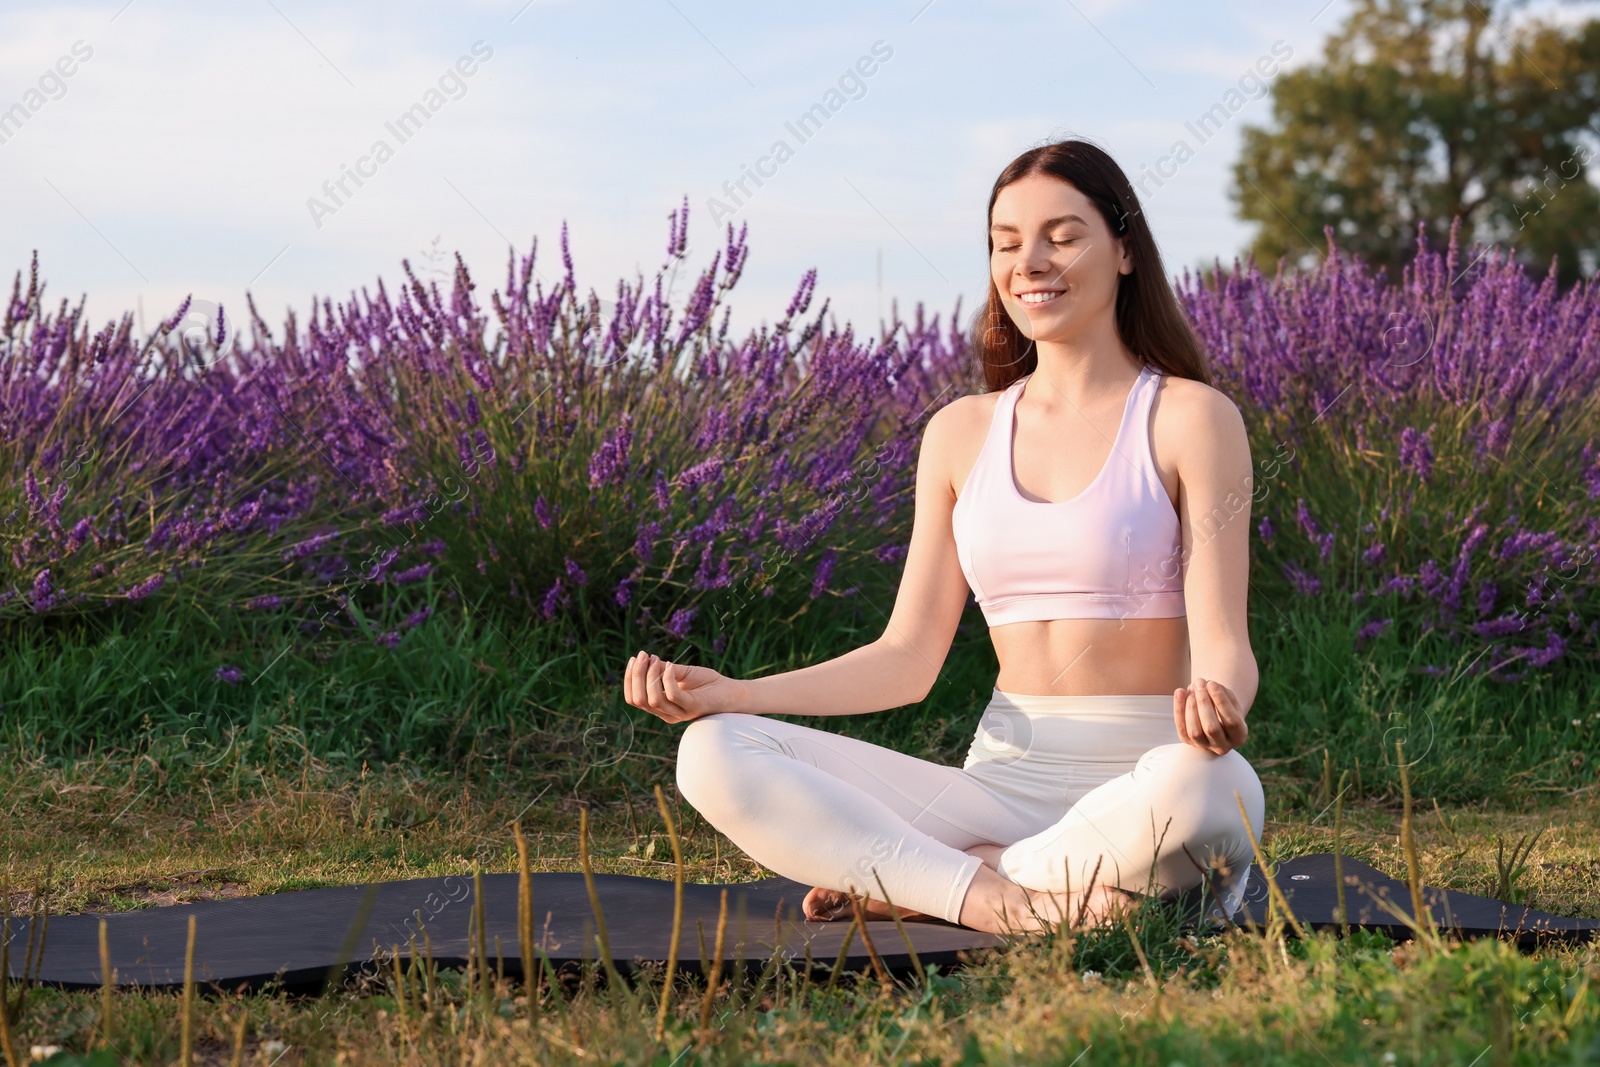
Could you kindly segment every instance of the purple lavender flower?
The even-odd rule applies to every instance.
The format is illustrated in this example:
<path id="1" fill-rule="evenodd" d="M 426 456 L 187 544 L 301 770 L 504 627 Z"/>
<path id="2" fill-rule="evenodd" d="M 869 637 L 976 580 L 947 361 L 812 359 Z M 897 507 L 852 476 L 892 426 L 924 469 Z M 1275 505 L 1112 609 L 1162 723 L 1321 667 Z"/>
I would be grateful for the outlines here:
<path id="1" fill-rule="evenodd" d="M 672 615 L 666 627 L 667 632 L 675 638 L 680 639 L 687 637 L 694 619 L 698 612 L 698 608 L 690 608 L 676 610 Z"/>
<path id="2" fill-rule="evenodd" d="M 395 526 L 410 522 L 419 522 L 426 521 L 427 515 L 426 506 L 421 502 L 403 505 L 386 512 L 381 516 L 381 521 L 387 526 Z"/>
<path id="3" fill-rule="evenodd" d="M 1408 597 L 1411 590 L 1417 579 L 1408 575 L 1396 575 L 1388 580 L 1378 591 L 1380 594 L 1399 593 L 1404 597 Z"/>
<path id="4" fill-rule="evenodd" d="M 1362 552 L 1361 557 L 1362 563 L 1367 566 L 1372 566 L 1382 562 L 1386 552 L 1386 545 L 1382 542 L 1376 542 Z"/>
<path id="5" fill-rule="evenodd" d="M 1368 622 L 1359 629 L 1356 635 L 1356 641 L 1358 646 L 1366 643 L 1384 632 L 1393 622 L 1393 618 L 1384 618 Z"/>
<path id="6" fill-rule="evenodd" d="M 541 529 L 547 529 L 551 526 L 553 519 L 551 512 L 543 494 L 539 494 L 536 498 L 534 505 L 534 515 Z"/>
<path id="7" fill-rule="evenodd" d="M 276 595 L 263 595 L 248 601 L 245 606 L 247 610 L 274 610 L 280 607 L 283 601 Z"/>
<path id="8" fill-rule="evenodd" d="M 1319 594 L 1321 586 L 1320 580 L 1305 571 L 1292 561 L 1283 563 L 1283 572 L 1295 587 L 1297 593 L 1302 596 L 1315 596 Z"/>
<path id="9" fill-rule="evenodd" d="M 407 617 L 401 624 L 401 630 L 410 629 L 422 624 L 433 614 L 433 608 L 427 604 Z"/>
<path id="10" fill-rule="evenodd" d="M 887 563 L 897 562 L 905 558 L 908 546 L 901 544 L 886 544 L 875 550 L 875 556 L 880 562 Z"/>
<path id="11" fill-rule="evenodd" d="M 1274 529 L 1269 516 L 1263 516 L 1257 525 L 1257 533 L 1268 548 L 1272 547 L 1274 543 Z"/>
<path id="12" fill-rule="evenodd" d="M 486 466 L 493 468 L 497 465 L 498 457 L 496 452 L 488 438 L 486 431 L 480 427 L 474 431 L 474 438 L 476 455 Z"/>
<path id="13" fill-rule="evenodd" d="M 395 585 L 407 585 L 426 579 L 433 572 L 434 564 L 430 562 L 425 562 L 394 574 L 391 579 Z"/>
<path id="14" fill-rule="evenodd" d="M 1430 434 L 1418 432 L 1415 428 L 1408 426 L 1403 429 L 1400 442 L 1399 461 L 1401 469 L 1413 472 L 1422 482 L 1427 482 L 1431 473 L 1434 458 L 1430 442 Z"/>
<path id="15" fill-rule="evenodd" d="M 1562 657 L 1566 650 L 1566 642 L 1559 634 L 1552 630 L 1547 633 L 1545 646 L 1541 648 L 1535 647 L 1516 647 L 1511 650 L 1524 656 L 1531 667 L 1544 667 Z"/>
<path id="16" fill-rule="evenodd" d="M 541 614 L 547 620 L 552 619 L 555 615 L 560 606 L 564 605 L 568 599 L 562 582 L 558 579 L 551 587 L 544 596 L 541 608 Z"/>
<path id="17" fill-rule="evenodd" d="M 588 579 L 586 574 L 579 566 L 576 562 L 567 556 L 564 561 L 567 575 L 576 585 L 585 585 Z"/>
<path id="18" fill-rule="evenodd" d="M 338 531 L 332 531 L 324 534 L 319 534 L 290 546 L 285 551 L 283 557 L 286 561 L 293 559 L 302 558 L 311 554 L 340 535 Z"/>
<path id="19" fill-rule="evenodd" d="M 382 633 L 374 638 L 374 643 L 378 646 L 392 649 L 400 644 L 402 637 L 398 631 L 393 630 Z"/>
<path id="20" fill-rule="evenodd" d="M 614 596 L 615 601 L 619 607 L 625 607 L 631 602 L 631 592 L 630 579 L 625 576 L 619 583 L 616 589 Z"/>
<path id="21" fill-rule="evenodd" d="M 1521 632 L 1527 628 L 1527 623 L 1525 617 L 1521 615 L 1510 615 L 1482 621 L 1475 623 L 1472 628 L 1474 633 L 1481 637 L 1492 638 Z"/>
<path id="22" fill-rule="evenodd" d="M 25 472 L 24 485 L 25 497 L 28 503 L 30 515 L 37 514 L 45 508 L 45 501 L 40 490 L 33 468 L 29 467 Z"/>
<path id="23" fill-rule="evenodd" d="M 213 676 L 215 680 L 234 686 L 243 680 L 244 674 L 238 667 L 231 665 L 223 665 L 217 669 Z"/>
<path id="24" fill-rule="evenodd" d="M 70 555 L 76 552 L 89 536 L 93 528 L 93 520 L 87 517 L 80 520 L 72 529 L 68 537 L 65 554 Z"/>
<path id="25" fill-rule="evenodd" d="M 1298 526 L 1308 539 L 1316 539 L 1323 533 L 1311 513 L 1304 498 L 1299 498 L 1297 504 L 1296 520 Z"/>
<path id="26" fill-rule="evenodd" d="M 602 440 L 600 447 L 591 456 L 588 467 L 590 488 L 596 488 L 608 485 L 621 485 L 627 478 L 629 466 L 629 453 L 632 437 L 632 413 L 624 411 L 621 417 L 619 426 Z"/>
<path id="27" fill-rule="evenodd" d="M 1443 591 L 1446 581 L 1444 575 L 1436 561 L 1429 559 L 1424 562 L 1419 569 L 1419 579 L 1421 583 L 1423 592 L 1430 597 L 1438 598 Z"/>
<path id="28" fill-rule="evenodd" d="M 138 601 L 149 595 L 164 584 L 166 577 L 165 572 L 159 572 L 142 582 L 127 590 L 125 594 L 130 601 Z"/>
<path id="29" fill-rule="evenodd" d="M 634 554 L 641 563 L 648 564 L 653 556 L 655 544 L 661 532 L 663 525 L 659 522 L 649 522 L 641 525 L 638 529 L 633 549 Z"/>
<path id="30" fill-rule="evenodd" d="M 819 597 L 826 589 L 831 580 L 837 559 L 837 552 L 830 548 L 822 554 L 815 570 L 814 577 L 809 596 L 812 600 Z"/>
<path id="31" fill-rule="evenodd" d="M 34 581 L 32 588 L 32 608 L 35 613 L 42 613 L 54 605 L 57 599 L 57 594 L 52 586 L 50 568 L 45 568 L 39 572 Z"/>
<path id="32" fill-rule="evenodd" d="M 400 553 L 401 549 L 396 546 L 390 546 L 365 575 L 362 576 L 365 581 L 380 581 L 388 570 L 391 565 Z"/>

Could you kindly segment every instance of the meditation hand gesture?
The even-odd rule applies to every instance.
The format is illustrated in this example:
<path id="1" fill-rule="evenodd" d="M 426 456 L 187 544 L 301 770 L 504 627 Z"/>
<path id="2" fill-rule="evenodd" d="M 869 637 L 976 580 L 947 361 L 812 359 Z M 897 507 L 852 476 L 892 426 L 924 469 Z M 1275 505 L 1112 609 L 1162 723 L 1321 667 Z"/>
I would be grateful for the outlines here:
<path id="1" fill-rule="evenodd" d="M 715 712 L 730 710 L 738 706 L 738 698 L 734 691 L 739 683 L 708 667 L 673 664 L 641 651 L 629 660 L 623 672 L 624 699 L 628 704 L 648 711 L 669 723 L 685 722 Z"/>
<path id="2" fill-rule="evenodd" d="M 1249 733 L 1237 697 L 1228 687 L 1219 682 L 1198 677 L 1192 684 L 1174 691 L 1174 711 L 1177 731 L 1182 741 L 1221 755 L 1243 744 Z"/>

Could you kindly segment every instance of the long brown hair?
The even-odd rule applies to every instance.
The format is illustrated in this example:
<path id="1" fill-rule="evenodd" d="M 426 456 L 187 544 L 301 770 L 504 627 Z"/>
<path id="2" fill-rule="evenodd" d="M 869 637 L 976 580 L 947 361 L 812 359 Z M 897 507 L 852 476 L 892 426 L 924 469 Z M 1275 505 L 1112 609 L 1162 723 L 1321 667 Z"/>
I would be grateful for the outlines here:
<path id="1" fill-rule="evenodd" d="M 1038 172 L 1069 182 L 1093 203 L 1115 237 L 1128 237 L 1134 269 L 1119 279 L 1115 302 L 1115 323 L 1121 341 L 1138 357 L 1168 373 L 1215 386 L 1205 351 L 1183 312 L 1165 272 L 1159 252 L 1135 192 L 1122 169 L 1104 150 L 1087 140 L 1074 138 L 1046 144 L 1023 152 L 1002 171 L 993 186 L 988 207 L 988 223 L 992 223 L 994 205 L 1002 188 Z M 1006 311 L 990 273 L 987 304 L 973 325 L 973 345 L 980 357 L 985 383 L 990 391 L 1000 390 L 1033 371 L 1037 365 L 1037 348 L 1023 335 Z M 988 250 L 992 258 L 993 238 L 986 225 Z"/>

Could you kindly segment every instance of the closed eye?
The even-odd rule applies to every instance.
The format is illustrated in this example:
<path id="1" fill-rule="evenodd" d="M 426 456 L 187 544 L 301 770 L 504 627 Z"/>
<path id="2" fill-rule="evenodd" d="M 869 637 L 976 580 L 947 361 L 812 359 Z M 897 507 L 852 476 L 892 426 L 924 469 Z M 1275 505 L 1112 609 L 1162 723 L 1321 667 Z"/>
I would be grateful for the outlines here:
<path id="1" fill-rule="evenodd" d="M 1052 239 L 1051 243 L 1057 245 L 1069 245 L 1079 240 L 1079 237 L 1065 237 L 1067 238 Z M 1019 246 L 1015 244 L 997 245 L 995 251 L 998 253 L 1015 251 Z"/>

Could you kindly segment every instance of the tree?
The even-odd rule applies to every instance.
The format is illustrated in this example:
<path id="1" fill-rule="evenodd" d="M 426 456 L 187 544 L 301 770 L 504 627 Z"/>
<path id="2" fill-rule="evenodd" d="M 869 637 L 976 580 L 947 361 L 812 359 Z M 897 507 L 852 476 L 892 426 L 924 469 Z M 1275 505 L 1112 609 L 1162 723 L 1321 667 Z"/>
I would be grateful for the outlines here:
<path id="1" fill-rule="evenodd" d="M 1324 45 L 1323 63 L 1280 74 L 1273 85 L 1273 129 L 1246 127 L 1230 193 L 1242 218 L 1262 224 L 1250 250 L 1263 265 L 1289 255 L 1294 266 L 1309 266 L 1321 255 L 1323 226 L 1332 226 L 1340 246 L 1393 270 L 1414 251 L 1419 221 L 1432 247 L 1443 247 L 1453 218 L 1461 217 L 1463 248 L 1475 240 L 1512 246 L 1522 261 L 1542 274 L 1555 256 L 1562 286 L 1594 273 L 1600 264 L 1600 193 L 1588 177 L 1600 151 L 1600 18 L 1574 26 L 1536 19 L 1508 27 L 1493 0 L 1359 0 L 1349 19 Z"/>

